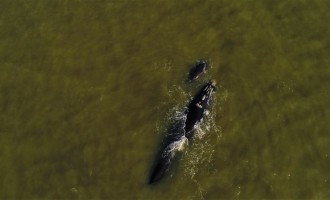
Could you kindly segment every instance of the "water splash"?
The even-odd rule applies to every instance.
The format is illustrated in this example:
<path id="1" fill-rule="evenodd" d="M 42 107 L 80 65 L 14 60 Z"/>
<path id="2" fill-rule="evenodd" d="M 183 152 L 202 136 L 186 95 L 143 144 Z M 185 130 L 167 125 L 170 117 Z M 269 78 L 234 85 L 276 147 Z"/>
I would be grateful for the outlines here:
<path id="1" fill-rule="evenodd" d="M 170 157 L 173 158 L 177 152 L 183 151 L 188 144 L 188 139 L 184 136 L 183 135 L 180 139 L 180 140 L 174 142 L 168 145 L 164 152 L 164 155 L 162 156 L 167 157 L 170 153 Z"/>

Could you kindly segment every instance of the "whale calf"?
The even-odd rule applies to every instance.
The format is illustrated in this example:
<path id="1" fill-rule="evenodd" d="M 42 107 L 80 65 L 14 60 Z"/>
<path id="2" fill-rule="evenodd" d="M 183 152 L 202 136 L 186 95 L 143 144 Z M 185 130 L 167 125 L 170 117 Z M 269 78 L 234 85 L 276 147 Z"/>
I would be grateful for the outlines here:
<path id="1" fill-rule="evenodd" d="M 190 70 L 188 78 L 188 81 L 192 81 L 195 80 L 204 73 L 206 73 L 206 69 L 208 68 L 208 64 L 207 61 L 203 60 L 199 60 L 191 70 Z"/>

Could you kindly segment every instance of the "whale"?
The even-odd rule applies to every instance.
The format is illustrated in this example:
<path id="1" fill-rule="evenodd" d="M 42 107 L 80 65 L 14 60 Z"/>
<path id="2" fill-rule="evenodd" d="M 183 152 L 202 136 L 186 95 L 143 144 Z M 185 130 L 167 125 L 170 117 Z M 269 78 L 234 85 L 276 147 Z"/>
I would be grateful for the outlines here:
<path id="1" fill-rule="evenodd" d="M 205 114 L 206 110 L 210 104 L 211 98 L 215 90 L 216 81 L 212 81 L 205 85 L 200 91 L 192 100 L 189 104 L 186 112 L 185 113 L 185 117 L 178 120 L 173 123 L 167 131 L 168 133 L 168 137 L 164 139 L 163 144 L 158 154 L 149 180 L 149 184 L 153 184 L 157 182 L 162 179 L 169 170 L 172 162 L 175 158 L 175 156 L 178 152 L 182 151 L 187 144 L 189 139 L 192 138 L 194 131 L 202 120 Z"/>
<path id="2" fill-rule="evenodd" d="M 211 82 L 202 87 L 202 88 L 199 93 L 195 96 L 188 106 L 188 111 L 185 125 L 184 129 L 185 133 L 185 135 L 188 139 L 192 137 L 195 129 L 196 129 L 198 125 L 202 120 L 205 115 L 206 111 L 209 106 L 211 101 L 212 95 L 215 91 L 216 80 L 212 80 Z"/>
<path id="3" fill-rule="evenodd" d="M 188 77 L 188 81 L 190 81 L 190 82 L 199 78 L 202 74 L 206 73 L 206 69 L 208 68 L 208 62 L 204 60 L 198 60 L 195 65 L 190 71 Z"/>

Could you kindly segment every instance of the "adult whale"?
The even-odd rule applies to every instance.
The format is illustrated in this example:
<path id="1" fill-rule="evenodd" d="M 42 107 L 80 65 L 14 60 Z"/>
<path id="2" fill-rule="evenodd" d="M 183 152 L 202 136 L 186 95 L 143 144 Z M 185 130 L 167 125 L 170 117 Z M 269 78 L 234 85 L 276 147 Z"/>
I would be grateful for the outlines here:
<path id="1" fill-rule="evenodd" d="M 205 112 L 207 108 L 210 104 L 211 97 L 215 90 L 216 81 L 212 80 L 210 83 L 206 84 L 190 103 L 188 107 L 188 110 L 187 117 L 184 129 L 185 131 L 185 135 L 187 138 L 191 138 L 195 129 L 197 126 L 202 120 L 205 114 Z"/>
<path id="2" fill-rule="evenodd" d="M 209 105 L 212 95 L 215 90 L 216 81 L 212 79 L 212 81 L 204 86 L 201 90 L 193 99 L 188 106 L 188 109 L 186 114 L 186 118 L 184 122 L 178 121 L 175 122 L 168 131 L 170 133 L 174 132 L 176 134 L 169 134 L 169 137 L 165 139 L 164 145 L 160 149 L 159 155 L 157 157 L 156 162 L 150 177 L 149 183 L 152 184 L 160 180 L 166 173 L 170 168 L 171 162 L 174 158 L 177 152 L 182 150 L 187 143 L 189 138 L 191 138 L 196 127 L 202 120 L 205 114 L 205 111 Z"/>

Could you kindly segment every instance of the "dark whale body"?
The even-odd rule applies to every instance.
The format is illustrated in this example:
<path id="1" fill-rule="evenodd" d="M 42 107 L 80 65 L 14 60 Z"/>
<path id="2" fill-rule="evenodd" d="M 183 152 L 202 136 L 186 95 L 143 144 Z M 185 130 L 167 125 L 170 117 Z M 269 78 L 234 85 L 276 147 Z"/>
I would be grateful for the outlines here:
<path id="1" fill-rule="evenodd" d="M 173 121 L 170 125 L 167 131 L 166 137 L 163 140 L 162 144 L 156 157 L 153 169 L 151 175 L 150 174 L 149 184 L 152 184 L 160 180 L 170 168 L 171 164 L 171 163 L 174 159 L 175 154 L 176 152 L 171 151 L 171 147 L 177 142 L 181 140 L 184 135 L 184 125 L 185 121 L 184 119 L 180 119 L 180 120 Z"/>
<path id="2" fill-rule="evenodd" d="M 186 113 L 186 119 L 184 120 L 175 121 L 170 127 L 167 132 L 169 133 L 167 138 L 165 138 L 162 146 L 159 152 L 153 169 L 150 178 L 149 183 L 152 184 L 160 180 L 166 173 L 170 168 L 172 159 L 174 159 L 175 151 L 169 151 L 174 143 L 182 141 L 185 138 L 191 138 L 195 129 L 197 124 L 200 123 L 203 118 L 206 109 L 209 105 L 211 97 L 216 87 L 210 83 L 205 85 L 201 90 L 193 99 L 189 104 L 188 109 Z"/>
<path id="3" fill-rule="evenodd" d="M 207 61 L 203 60 L 199 60 L 191 70 L 190 70 L 188 78 L 188 81 L 192 81 L 196 79 L 201 75 L 206 72 L 207 67 L 208 69 L 208 65 Z"/>
<path id="4" fill-rule="evenodd" d="M 185 135 L 188 139 L 192 137 L 194 129 L 195 129 L 198 123 L 200 123 L 204 116 L 206 110 L 210 103 L 211 98 L 213 93 L 215 90 L 215 86 L 210 83 L 204 86 L 201 90 L 190 103 L 188 107 L 188 110 L 187 117 L 184 130 L 185 130 Z"/>

